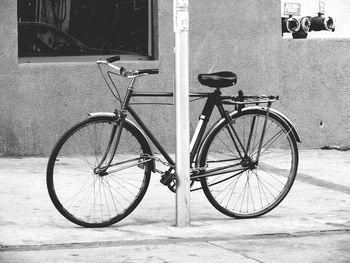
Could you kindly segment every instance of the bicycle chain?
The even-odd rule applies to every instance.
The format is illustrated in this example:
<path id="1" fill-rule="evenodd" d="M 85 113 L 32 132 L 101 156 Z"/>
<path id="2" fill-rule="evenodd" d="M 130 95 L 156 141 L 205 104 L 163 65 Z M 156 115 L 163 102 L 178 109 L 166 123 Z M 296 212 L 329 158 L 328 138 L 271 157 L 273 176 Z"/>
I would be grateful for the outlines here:
<path id="1" fill-rule="evenodd" d="M 171 167 L 168 169 L 169 170 L 164 172 L 157 169 L 155 169 L 155 172 L 159 173 L 163 178 L 163 174 L 164 175 L 172 169 L 175 171 L 175 167 L 167 162 L 166 162 L 159 158 L 158 157 L 147 154 L 144 154 L 140 156 L 143 158 L 149 158 L 159 162 L 166 166 Z M 199 173 L 200 171 L 204 171 L 207 167 L 208 166 L 207 163 L 205 167 L 201 167 L 191 168 L 191 173 Z M 174 184 L 169 183 L 168 186 L 168 187 L 172 192 L 176 192 L 175 188 L 176 182 L 174 186 Z M 191 192 L 195 191 L 200 190 L 203 188 L 201 187 L 196 187 L 198 188 L 190 189 Z M 192 186 L 195 180 L 196 181 L 198 180 L 197 179 L 191 180 L 191 188 Z M 172 178 L 175 180 L 176 180 L 176 178 Z M 161 181 L 162 183 L 162 178 Z M 173 182 L 175 182 L 174 180 Z"/>
<path id="2" fill-rule="evenodd" d="M 170 164 L 169 163 L 164 161 L 158 157 L 147 154 L 143 154 L 142 156 L 143 158 L 147 158 L 154 159 L 154 160 L 159 162 L 165 166 L 167 166 L 174 169 L 175 171 L 175 166 Z M 190 168 L 191 172 L 198 172 L 205 171 L 208 166 L 207 163 L 204 167 L 200 167 Z M 163 176 L 164 172 L 157 169 L 156 168 L 156 172 L 162 174 Z"/>

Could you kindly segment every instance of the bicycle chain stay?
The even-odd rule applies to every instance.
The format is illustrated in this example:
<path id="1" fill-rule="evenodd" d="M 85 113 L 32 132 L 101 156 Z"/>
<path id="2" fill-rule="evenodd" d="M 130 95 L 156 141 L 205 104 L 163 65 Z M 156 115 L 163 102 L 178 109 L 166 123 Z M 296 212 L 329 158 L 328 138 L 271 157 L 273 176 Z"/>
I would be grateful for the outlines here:
<path id="1" fill-rule="evenodd" d="M 144 154 L 140 156 L 143 158 L 148 158 L 153 159 L 161 163 L 165 166 L 167 166 L 175 170 L 175 166 L 170 164 L 169 163 L 164 161 L 158 157 L 147 154 Z M 191 168 L 191 173 L 196 172 L 198 172 L 205 171 L 208 166 L 207 164 L 203 167 L 199 167 Z M 162 175 L 166 172 L 161 171 L 157 169 L 155 169 L 156 172 Z"/>

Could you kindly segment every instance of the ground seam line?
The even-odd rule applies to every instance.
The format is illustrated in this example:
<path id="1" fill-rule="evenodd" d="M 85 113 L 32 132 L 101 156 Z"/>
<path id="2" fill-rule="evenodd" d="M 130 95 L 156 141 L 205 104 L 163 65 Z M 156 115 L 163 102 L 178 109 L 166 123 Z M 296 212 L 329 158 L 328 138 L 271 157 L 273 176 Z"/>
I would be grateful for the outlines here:
<path id="1" fill-rule="evenodd" d="M 39 245 L 6 245 L 0 244 L 0 252 L 21 251 L 30 251 L 51 250 L 74 249 L 80 249 L 104 247 L 109 247 L 142 246 L 146 244 L 153 245 L 166 245 L 184 243 L 209 242 L 237 240 L 254 240 L 263 239 L 294 238 L 298 238 L 308 236 L 336 235 L 349 234 L 350 232 L 350 228 L 348 229 L 318 230 L 319 231 L 302 231 L 290 233 L 270 233 L 250 235 L 245 235 L 225 237 L 220 237 L 220 236 L 208 238 L 209 237 L 192 237 L 188 238 L 178 237 L 166 237 L 160 238 L 135 240 L 115 241 L 102 241 L 88 242 L 66 243 L 47 244 Z"/>
<path id="2" fill-rule="evenodd" d="M 253 260 L 259 263 L 264 263 L 264 262 L 257 259 L 249 256 L 244 253 L 242 253 L 237 250 L 237 251 L 233 249 L 229 249 L 224 247 L 217 244 L 211 243 L 216 241 L 207 241 L 206 243 L 217 248 L 219 248 L 225 251 L 227 251 L 231 253 L 238 254 L 248 259 Z"/>

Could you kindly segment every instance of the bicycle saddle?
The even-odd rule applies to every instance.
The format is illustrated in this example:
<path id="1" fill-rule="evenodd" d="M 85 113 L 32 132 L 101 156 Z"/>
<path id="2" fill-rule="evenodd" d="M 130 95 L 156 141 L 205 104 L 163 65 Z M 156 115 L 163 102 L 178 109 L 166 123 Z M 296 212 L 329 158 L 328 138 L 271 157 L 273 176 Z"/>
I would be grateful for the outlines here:
<path id="1" fill-rule="evenodd" d="M 237 82 L 237 77 L 235 73 L 227 71 L 221 71 L 223 72 L 219 72 L 207 74 L 199 74 L 198 77 L 199 82 L 203 85 L 210 87 L 220 88 L 232 86 L 236 84 Z"/>

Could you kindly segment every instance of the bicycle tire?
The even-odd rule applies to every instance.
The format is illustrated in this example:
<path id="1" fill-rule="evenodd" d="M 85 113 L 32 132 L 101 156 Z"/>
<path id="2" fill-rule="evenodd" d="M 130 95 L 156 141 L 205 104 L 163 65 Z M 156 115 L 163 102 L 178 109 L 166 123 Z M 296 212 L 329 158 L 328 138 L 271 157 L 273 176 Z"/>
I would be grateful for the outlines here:
<path id="1" fill-rule="evenodd" d="M 227 164 L 236 165 L 238 171 L 207 177 L 201 178 L 201 184 L 206 197 L 217 210 L 228 216 L 236 218 L 253 218 L 263 215 L 275 208 L 286 196 L 290 190 L 296 177 L 298 165 L 298 151 L 296 139 L 289 126 L 284 119 L 275 114 L 270 112 L 267 122 L 266 131 L 258 164 L 254 166 L 254 158 L 256 158 L 261 133 L 266 114 L 266 110 L 262 109 L 249 109 L 236 112 L 230 113 L 233 120 L 232 124 L 241 140 L 244 146 L 248 151 L 249 158 L 241 159 L 227 130 L 229 123 L 225 121 L 220 122 L 209 131 L 203 143 L 199 156 L 199 163 L 200 167 L 206 167 L 206 171 L 214 167 L 222 167 Z M 248 146 L 249 137 L 251 142 L 249 149 Z M 255 121 L 253 127 L 253 118 Z M 248 134 L 252 134 L 251 138 Z"/>
<path id="2" fill-rule="evenodd" d="M 111 136 L 111 130 L 117 125 L 116 118 L 107 116 L 100 116 L 89 118 L 75 125 L 62 136 L 54 147 L 50 156 L 47 168 L 47 187 L 51 200 L 58 211 L 68 220 L 83 227 L 105 227 L 113 224 L 121 220 L 131 213 L 138 205 L 146 193 L 150 180 L 151 167 L 150 161 L 139 164 L 140 156 L 144 154 L 152 155 L 149 145 L 142 133 L 129 122 L 125 120 L 117 151 L 114 156 L 113 163 L 119 162 L 120 167 L 125 164 L 126 169 L 102 176 L 94 172 L 96 165 L 101 159 Z"/>

